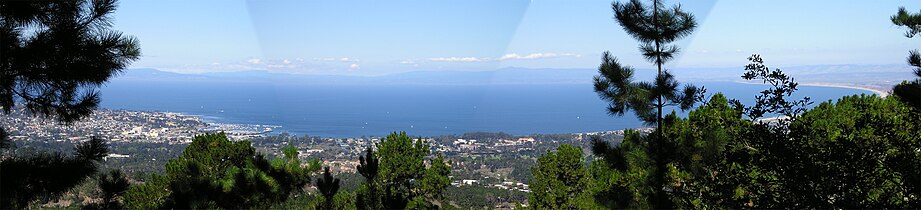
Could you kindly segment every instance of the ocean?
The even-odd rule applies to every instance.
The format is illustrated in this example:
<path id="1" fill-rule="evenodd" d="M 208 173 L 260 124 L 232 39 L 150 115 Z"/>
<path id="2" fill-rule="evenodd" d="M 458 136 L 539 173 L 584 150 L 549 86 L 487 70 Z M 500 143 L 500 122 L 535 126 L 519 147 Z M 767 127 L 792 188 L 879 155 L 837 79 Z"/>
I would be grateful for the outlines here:
<path id="1" fill-rule="evenodd" d="M 264 82 L 238 83 L 177 81 L 114 80 L 101 89 L 102 108 L 142 111 L 163 111 L 197 115 L 210 122 L 245 124 L 276 125 L 275 133 L 284 132 L 301 135 L 337 137 L 383 136 L 395 131 L 406 131 L 409 135 L 427 136 L 457 134 L 468 132 L 503 132 L 517 135 L 557 133 L 578 133 L 617 130 L 644 126 L 633 114 L 627 113 L 621 117 L 611 117 L 606 112 L 606 103 L 600 100 L 590 84 L 494 85 L 387 85 L 365 84 L 317 85 L 277 84 Z M 728 82 L 705 82 L 694 84 L 706 86 L 709 95 L 721 92 L 729 98 L 736 98 L 747 104 L 753 103 L 755 94 L 769 86 Z M 816 104 L 848 95 L 873 93 L 865 90 L 831 87 L 801 86 L 795 97 L 810 96 Z"/>

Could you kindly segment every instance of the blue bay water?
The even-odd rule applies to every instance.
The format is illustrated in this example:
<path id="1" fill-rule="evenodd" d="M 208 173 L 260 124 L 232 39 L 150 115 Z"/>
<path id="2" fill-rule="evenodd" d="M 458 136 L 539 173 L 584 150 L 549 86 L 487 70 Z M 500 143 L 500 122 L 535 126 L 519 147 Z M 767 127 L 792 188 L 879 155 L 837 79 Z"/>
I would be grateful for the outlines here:
<path id="1" fill-rule="evenodd" d="M 611 117 L 606 112 L 606 104 L 598 98 L 591 84 L 535 85 L 332 85 L 322 86 L 262 83 L 168 82 L 114 80 L 101 90 L 103 108 L 145 111 L 164 111 L 198 115 L 215 122 L 228 123 L 274 125 L 283 126 L 275 130 L 303 135 L 335 137 L 382 136 L 395 131 L 405 131 L 412 135 L 431 136 L 481 131 L 509 133 L 519 135 L 539 133 L 574 133 L 616 130 L 644 126 L 630 112 L 621 117 Z M 748 104 L 752 103 L 756 94 L 769 86 L 724 82 L 695 83 L 706 87 L 709 95 L 719 92 Z M 816 103 L 856 94 L 873 94 L 868 91 L 842 88 L 801 86 L 795 97 L 810 96 Z"/>

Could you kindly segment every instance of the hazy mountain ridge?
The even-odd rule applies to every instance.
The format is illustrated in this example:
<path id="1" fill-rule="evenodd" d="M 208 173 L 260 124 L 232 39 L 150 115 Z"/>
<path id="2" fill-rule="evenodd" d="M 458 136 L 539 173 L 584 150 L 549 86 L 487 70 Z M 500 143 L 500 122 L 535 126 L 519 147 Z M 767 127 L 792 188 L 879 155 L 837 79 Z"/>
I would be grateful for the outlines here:
<path id="1" fill-rule="evenodd" d="M 171 72 L 148 68 L 127 70 L 115 78 L 115 80 L 197 81 L 204 82 L 266 82 L 286 84 L 325 85 L 382 84 L 456 85 L 515 84 L 591 84 L 598 70 L 585 68 L 561 69 L 544 68 L 540 69 L 518 68 L 504 68 L 492 71 L 417 71 L 377 76 L 310 75 L 300 74 L 277 73 L 263 70 L 255 70 L 231 72 L 214 72 L 198 74 L 190 74 Z M 783 67 L 782 70 L 800 82 L 807 83 L 829 83 L 877 85 L 894 85 L 911 76 L 911 70 L 907 65 L 822 65 Z M 669 69 L 682 82 L 706 81 L 742 81 L 741 77 L 744 67 L 737 68 L 683 68 Z M 634 74 L 638 80 L 647 80 L 654 78 L 655 70 L 649 69 L 637 69 Z"/>

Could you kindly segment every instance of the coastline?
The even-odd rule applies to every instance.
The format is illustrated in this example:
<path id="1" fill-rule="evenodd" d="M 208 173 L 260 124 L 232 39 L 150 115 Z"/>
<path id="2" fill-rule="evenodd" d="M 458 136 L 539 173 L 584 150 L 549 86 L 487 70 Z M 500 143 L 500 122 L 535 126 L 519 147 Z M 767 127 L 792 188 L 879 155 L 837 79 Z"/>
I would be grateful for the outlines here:
<path id="1" fill-rule="evenodd" d="M 877 87 L 875 88 L 854 84 L 827 83 L 800 83 L 799 85 L 805 86 L 820 87 L 826 87 L 843 88 L 859 90 L 869 91 L 874 93 L 881 98 L 885 98 L 889 95 L 888 90 L 882 90 Z M 742 84 L 764 84 L 762 83 L 750 82 L 740 81 L 733 81 Z"/>
<path id="2" fill-rule="evenodd" d="M 827 83 L 804 83 L 799 85 L 818 87 L 829 87 L 844 88 L 862 90 L 869 91 L 874 93 L 881 98 L 885 98 L 890 94 L 886 91 L 885 91 L 868 87 L 861 86 L 852 84 L 847 84 Z"/>

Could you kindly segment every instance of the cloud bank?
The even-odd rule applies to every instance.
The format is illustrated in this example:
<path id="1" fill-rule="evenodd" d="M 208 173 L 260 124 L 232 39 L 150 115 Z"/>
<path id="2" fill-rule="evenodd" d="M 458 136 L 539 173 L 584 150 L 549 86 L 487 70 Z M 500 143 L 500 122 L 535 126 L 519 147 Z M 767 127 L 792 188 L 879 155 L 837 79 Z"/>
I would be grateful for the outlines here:
<path id="1" fill-rule="evenodd" d="M 565 57 L 581 57 L 581 55 L 572 53 L 535 53 L 525 54 L 509 53 L 497 58 L 491 58 L 483 57 L 485 58 L 469 57 L 445 57 L 429 58 L 428 61 L 443 62 L 492 62 L 496 61 L 519 60 L 530 60 L 543 59 Z M 400 62 L 404 64 L 409 64 L 408 62 L 406 63 Z"/>

